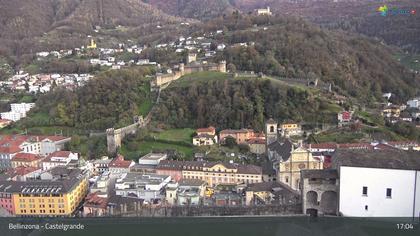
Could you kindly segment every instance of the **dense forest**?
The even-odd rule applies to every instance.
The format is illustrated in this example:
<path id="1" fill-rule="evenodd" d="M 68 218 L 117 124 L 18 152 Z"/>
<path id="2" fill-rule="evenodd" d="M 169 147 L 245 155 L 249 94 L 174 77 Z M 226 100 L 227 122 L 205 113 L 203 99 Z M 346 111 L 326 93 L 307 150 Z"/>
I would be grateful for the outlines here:
<path id="1" fill-rule="evenodd" d="M 229 32 L 215 39 L 233 45 L 240 43 L 248 43 L 248 46 L 233 46 L 226 49 L 220 57 L 235 65 L 237 69 L 250 71 L 261 72 L 271 75 L 301 78 L 318 78 L 324 81 L 333 83 L 338 92 L 372 102 L 376 99 L 380 99 L 383 92 L 392 92 L 402 101 L 416 95 L 420 86 L 420 78 L 399 63 L 392 55 L 398 50 L 381 44 L 375 40 L 356 35 L 335 31 L 326 30 L 300 19 L 273 17 L 253 17 L 245 15 L 234 14 L 207 23 L 203 30 L 212 30 L 223 27 Z"/>
<path id="2" fill-rule="evenodd" d="M 135 116 L 140 115 L 143 104 L 150 103 L 150 94 L 149 81 L 143 77 L 151 72 L 146 69 L 133 69 L 131 70 L 108 71 L 99 75 L 94 79 L 88 82 L 88 84 L 75 91 L 71 91 L 58 88 L 51 92 L 40 97 L 36 103 L 36 108 L 32 110 L 28 118 L 18 124 L 24 128 L 28 127 L 47 126 L 65 126 L 72 127 L 83 130 L 102 130 L 112 127 L 120 127 L 132 123 Z"/>
<path id="3" fill-rule="evenodd" d="M 294 87 L 287 87 L 267 79 L 224 79 L 216 78 L 205 81 L 191 82 L 187 87 L 183 86 L 177 86 L 177 82 L 168 89 L 164 90 L 161 95 L 161 101 L 154 113 L 154 118 L 159 121 L 170 126 L 179 128 L 184 127 L 204 127 L 212 125 L 220 129 L 229 128 L 253 128 L 259 130 L 263 129 L 264 122 L 267 118 L 272 117 L 281 120 L 287 120 L 315 122 L 334 122 L 335 113 L 329 113 L 329 103 L 316 97 L 309 91 Z M 179 85 L 184 84 L 180 80 Z"/>

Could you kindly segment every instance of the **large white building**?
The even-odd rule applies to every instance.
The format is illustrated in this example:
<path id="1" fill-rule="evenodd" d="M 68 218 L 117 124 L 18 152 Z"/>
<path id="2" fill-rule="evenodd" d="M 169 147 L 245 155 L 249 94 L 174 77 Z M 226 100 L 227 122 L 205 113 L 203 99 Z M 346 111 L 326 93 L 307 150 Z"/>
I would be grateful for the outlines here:
<path id="1" fill-rule="evenodd" d="M 5 112 L 1 113 L 1 118 L 4 119 L 11 120 L 15 122 L 25 117 L 26 117 L 26 113 L 35 106 L 35 103 L 14 103 L 10 105 L 11 107 L 11 111 L 9 112 Z"/>
<path id="2" fill-rule="evenodd" d="M 363 150 L 338 150 L 333 159 L 333 167 L 337 169 L 340 181 L 339 188 L 339 213 L 344 216 L 353 217 L 420 217 L 420 155 L 416 152 L 412 151 L 390 150 L 377 150 L 371 151 Z"/>

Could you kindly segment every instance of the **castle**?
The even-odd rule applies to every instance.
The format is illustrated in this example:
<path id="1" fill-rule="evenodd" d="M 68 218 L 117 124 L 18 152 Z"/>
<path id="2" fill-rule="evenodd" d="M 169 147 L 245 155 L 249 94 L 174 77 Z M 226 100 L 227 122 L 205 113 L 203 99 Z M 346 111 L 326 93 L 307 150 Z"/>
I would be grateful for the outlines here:
<path id="1" fill-rule="evenodd" d="M 180 63 L 177 70 L 168 74 L 162 74 L 158 73 L 152 81 L 151 83 L 151 87 L 160 87 L 166 84 L 176 80 L 185 75 L 197 72 L 208 71 L 212 71 L 226 73 L 226 61 L 221 61 L 218 63 L 212 63 L 196 62 L 196 54 L 190 53 L 187 58 L 187 64 Z"/>

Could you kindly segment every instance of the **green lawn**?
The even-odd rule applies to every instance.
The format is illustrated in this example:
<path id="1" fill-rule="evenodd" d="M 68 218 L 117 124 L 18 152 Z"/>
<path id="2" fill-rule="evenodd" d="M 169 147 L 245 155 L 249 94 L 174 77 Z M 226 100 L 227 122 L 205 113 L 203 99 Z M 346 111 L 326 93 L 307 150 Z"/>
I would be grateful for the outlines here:
<path id="1" fill-rule="evenodd" d="M 193 82 L 202 82 L 210 80 L 218 79 L 223 80 L 228 79 L 233 77 L 229 74 L 220 72 L 211 72 L 205 71 L 207 72 L 202 72 L 192 73 L 184 76 L 175 82 L 170 85 L 173 86 L 179 86 L 181 87 L 188 86 Z"/>
<path id="2" fill-rule="evenodd" d="M 359 142 L 357 141 L 365 136 L 363 133 L 362 133 L 340 132 L 336 132 L 332 133 L 322 134 L 316 135 L 316 138 L 319 143 L 328 142 L 346 143 Z"/>
<path id="3" fill-rule="evenodd" d="M 190 128 L 186 128 L 182 129 L 172 129 L 166 130 L 162 132 L 157 133 L 155 132 L 150 134 L 153 136 L 157 138 L 158 139 L 172 141 L 183 141 L 188 143 L 192 143 L 192 136 L 195 132 L 195 130 Z"/>

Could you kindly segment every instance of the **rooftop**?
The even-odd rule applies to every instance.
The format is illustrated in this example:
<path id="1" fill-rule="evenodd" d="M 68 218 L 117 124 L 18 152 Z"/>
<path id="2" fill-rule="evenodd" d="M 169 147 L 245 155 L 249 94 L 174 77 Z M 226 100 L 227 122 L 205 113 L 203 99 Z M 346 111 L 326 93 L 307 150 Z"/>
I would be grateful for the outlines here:
<path id="1" fill-rule="evenodd" d="M 325 179 L 336 179 L 338 178 L 338 174 L 337 170 L 333 169 L 325 169 L 321 170 L 302 170 L 301 173 L 301 177 L 304 178 L 308 178 Z"/>
<path id="2" fill-rule="evenodd" d="M 391 149 L 387 149 L 385 150 L 338 150 L 334 153 L 333 158 L 333 168 L 337 169 L 341 166 L 361 167 L 372 168 L 397 169 L 410 170 L 420 170 L 420 156 L 419 152 L 413 151 L 407 151 Z"/>

